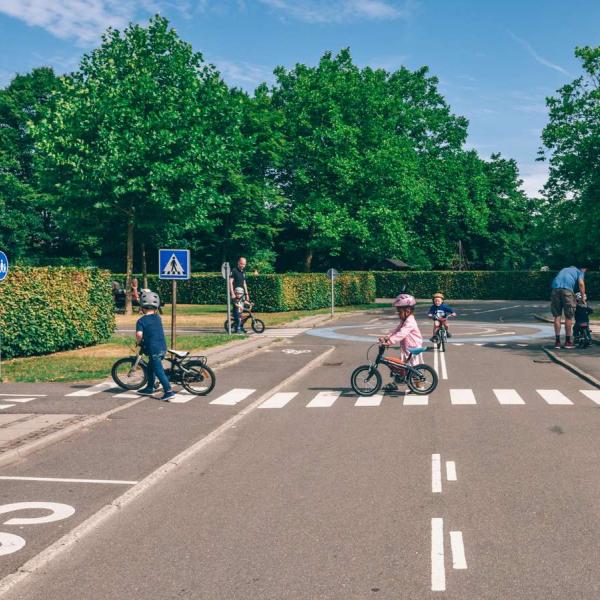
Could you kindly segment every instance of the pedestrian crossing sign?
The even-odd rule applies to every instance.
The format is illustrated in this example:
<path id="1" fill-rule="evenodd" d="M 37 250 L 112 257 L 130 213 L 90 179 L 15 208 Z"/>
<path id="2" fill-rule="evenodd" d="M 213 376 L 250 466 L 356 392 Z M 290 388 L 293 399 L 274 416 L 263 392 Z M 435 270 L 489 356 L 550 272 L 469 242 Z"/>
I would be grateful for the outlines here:
<path id="1" fill-rule="evenodd" d="M 172 280 L 185 280 L 189 279 L 191 274 L 190 255 L 190 251 L 181 249 L 159 249 L 159 279 Z"/>

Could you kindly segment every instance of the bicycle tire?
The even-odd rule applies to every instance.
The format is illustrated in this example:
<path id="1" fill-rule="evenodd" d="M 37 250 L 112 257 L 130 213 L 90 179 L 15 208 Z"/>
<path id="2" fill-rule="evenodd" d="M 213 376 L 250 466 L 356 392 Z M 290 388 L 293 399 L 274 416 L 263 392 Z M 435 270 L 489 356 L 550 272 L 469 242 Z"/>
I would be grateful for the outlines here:
<path id="1" fill-rule="evenodd" d="M 203 361 L 197 360 L 191 360 L 182 365 L 188 371 L 193 371 L 195 375 L 185 372 L 182 375 L 182 384 L 185 390 L 191 394 L 202 396 L 209 394 L 213 390 L 216 383 L 216 377 L 214 372 Z M 193 383 L 201 383 L 204 385 L 194 387 Z"/>
<path id="2" fill-rule="evenodd" d="M 351 379 L 351 387 L 356 394 L 362 396 L 371 396 L 377 393 L 381 389 L 382 383 L 382 377 L 378 370 L 373 368 L 371 365 L 361 365 L 352 372 Z M 367 379 L 363 379 L 363 381 L 370 380 L 373 376 L 375 379 L 375 384 L 372 389 L 368 389 L 359 386 L 359 377 L 363 371 L 366 375 L 371 371 L 371 375 Z"/>
<path id="3" fill-rule="evenodd" d="M 225 320 L 224 324 L 224 328 L 226 333 L 229 333 L 229 329 L 228 327 L 229 321 L 227 320 Z M 234 325 L 232 321 L 231 326 L 231 331 L 234 331 Z"/>
<path id="4" fill-rule="evenodd" d="M 251 324 L 252 329 L 255 333 L 260 334 L 264 332 L 265 330 L 265 325 L 263 321 L 257 318 L 253 318 Z"/>
<path id="5" fill-rule="evenodd" d="M 412 392 L 417 395 L 426 395 L 434 391 L 438 384 L 438 376 L 435 370 L 428 365 L 421 364 L 410 368 L 412 369 L 407 373 L 406 381 L 407 385 Z M 431 376 L 431 382 L 429 387 L 423 388 L 418 387 L 416 383 L 422 383 L 423 371 L 427 373 Z"/>
<path id="6" fill-rule="evenodd" d="M 117 385 L 122 388 L 128 390 L 134 390 L 141 389 L 147 382 L 148 378 L 146 366 L 141 361 L 138 365 L 137 369 L 142 371 L 143 376 L 140 382 L 127 381 L 125 378 L 124 380 L 119 372 L 120 367 L 126 365 L 130 365 L 130 366 L 127 372 L 131 374 L 131 369 L 137 360 L 136 357 L 126 357 L 116 361 L 112 366 L 111 373 L 112 378 Z"/>
<path id="7" fill-rule="evenodd" d="M 441 352 L 445 352 L 446 350 L 446 333 L 442 333 L 440 337 L 440 350 Z"/>

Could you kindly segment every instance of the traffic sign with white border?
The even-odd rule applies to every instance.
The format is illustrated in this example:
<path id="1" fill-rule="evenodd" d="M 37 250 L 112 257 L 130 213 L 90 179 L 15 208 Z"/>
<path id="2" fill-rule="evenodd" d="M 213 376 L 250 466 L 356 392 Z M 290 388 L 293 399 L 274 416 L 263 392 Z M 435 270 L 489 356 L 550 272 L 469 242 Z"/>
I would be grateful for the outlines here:
<path id="1" fill-rule="evenodd" d="M 190 251 L 182 249 L 159 249 L 159 279 L 168 280 L 185 280 L 190 279 L 191 274 L 190 255 Z"/>

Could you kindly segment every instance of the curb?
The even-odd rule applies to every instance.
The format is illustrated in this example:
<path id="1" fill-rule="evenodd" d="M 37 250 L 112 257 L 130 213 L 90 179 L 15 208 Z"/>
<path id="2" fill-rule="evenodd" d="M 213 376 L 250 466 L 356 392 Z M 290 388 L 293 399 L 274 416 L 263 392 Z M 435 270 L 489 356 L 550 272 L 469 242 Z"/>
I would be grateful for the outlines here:
<path id="1" fill-rule="evenodd" d="M 139 497 L 187 461 L 203 450 L 208 444 L 217 439 L 225 432 L 233 427 L 247 415 L 254 411 L 263 401 L 318 365 L 330 354 L 335 350 L 334 346 L 324 346 L 325 350 L 294 373 L 270 389 L 253 402 L 231 417 L 211 432 L 156 469 L 121 495 L 102 507 L 69 532 L 64 535 L 33 557 L 14 572 L 4 577 L 0 582 L 0 595 L 4 594 L 26 579 L 28 576 L 38 572 L 59 555 L 69 550 L 86 536 Z"/>
<path id="2" fill-rule="evenodd" d="M 554 352 L 546 348 L 542 347 L 542 349 L 553 361 L 562 366 L 576 375 L 585 381 L 596 387 L 600 389 L 600 381 L 561 357 L 560 357 Z"/>

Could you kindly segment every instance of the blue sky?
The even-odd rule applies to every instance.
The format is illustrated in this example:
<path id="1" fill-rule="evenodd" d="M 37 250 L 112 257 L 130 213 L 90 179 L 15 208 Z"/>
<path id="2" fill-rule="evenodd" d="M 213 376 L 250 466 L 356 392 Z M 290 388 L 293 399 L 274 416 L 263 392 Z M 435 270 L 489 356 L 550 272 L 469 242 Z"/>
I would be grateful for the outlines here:
<path id="1" fill-rule="evenodd" d="M 470 122 L 468 144 L 487 158 L 493 151 L 517 159 L 526 191 L 533 195 L 546 179 L 546 166 L 535 162 L 541 131 L 547 119 L 544 98 L 581 73 L 572 51 L 579 45 L 600 45 L 600 2 L 596 0 L 505 0 L 501 1 L 447 0 L 0 0 L 0 84 L 5 85 L 14 74 L 42 65 L 52 65 L 59 73 L 75 69 L 81 54 L 97 45 L 100 33 L 110 25 L 122 28 L 130 21 L 143 22 L 156 11 L 168 17 L 183 38 L 219 68 L 227 82 L 251 91 L 259 81 L 272 81 L 272 68 L 280 64 L 290 67 L 299 62 L 314 64 L 324 51 L 350 47 L 355 61 L 359 64 L 394 69 L 402 65 L 414 69 L 426 64 L 440 80 L 440 87 L 455 113 L 466 116 Z"/>

